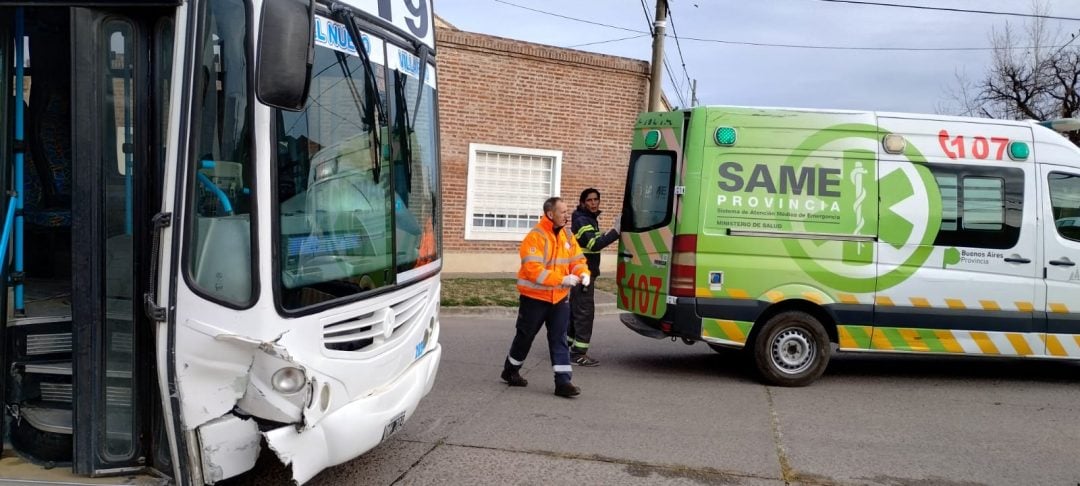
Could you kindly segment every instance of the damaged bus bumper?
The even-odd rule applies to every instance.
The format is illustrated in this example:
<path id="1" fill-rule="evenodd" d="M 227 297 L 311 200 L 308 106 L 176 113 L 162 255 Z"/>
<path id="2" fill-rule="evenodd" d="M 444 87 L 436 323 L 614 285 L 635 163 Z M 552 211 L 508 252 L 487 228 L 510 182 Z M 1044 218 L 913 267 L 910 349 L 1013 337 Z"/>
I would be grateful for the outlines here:
<path id="1" fill-rule="evenodd" d="M 371 394 L 357 399 L 322 417 L 317 423 L 301 430 L 292 424 L 263 433 L 270 447 L 284 464 L 291 467 L 294 480 L 302 484 L 324 469 L 348 461 L 370 450 L 401 428 L 406 420 L 411 417 L 420 401 L 432 388 L 441 357 L 441 345 L 437 345 L 416 361 L 395 380 Z"/>

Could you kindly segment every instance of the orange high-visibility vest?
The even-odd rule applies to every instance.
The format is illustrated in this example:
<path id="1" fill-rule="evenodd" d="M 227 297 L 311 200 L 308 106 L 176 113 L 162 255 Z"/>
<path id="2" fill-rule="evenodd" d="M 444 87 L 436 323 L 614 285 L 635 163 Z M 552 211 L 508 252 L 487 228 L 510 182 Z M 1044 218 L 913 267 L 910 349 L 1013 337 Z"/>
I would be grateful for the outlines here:
<path id="1" fill-rule="evenodd" d="M 519 255 L 521 259 L 521 265 L 517 275 L 517 288 L 523 296 L 551 303 L 556 303 L 566 298 L 571 289 L 560 286 L 564 277 L 571 274 L 581 277 L 589 274 L 586 260 L 578 244 L 568 231 L 569 226 L 563 228 L 555 235 L 552 221 L 546 217 L 542 217 L 539 223 L 526 235 L 519 248 Z"/>

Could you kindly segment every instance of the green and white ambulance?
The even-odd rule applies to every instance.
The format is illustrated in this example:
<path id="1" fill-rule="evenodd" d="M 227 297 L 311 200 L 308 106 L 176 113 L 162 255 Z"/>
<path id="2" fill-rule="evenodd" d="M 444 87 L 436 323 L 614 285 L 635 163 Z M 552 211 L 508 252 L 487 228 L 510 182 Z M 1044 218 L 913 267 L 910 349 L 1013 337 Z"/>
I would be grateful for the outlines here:
<path id="1" fill-rule="evenodd" d="M 1076 121 L 1020 122 L 943 116 L 850 111 L 725 107 L 699 107 L 682 111 L 642 114 L 636 122 L 625 194 L 617 276 L 623 324 L 646 336 L 707 342 L 712 348 L 746 348 L 766 383 L 790 386 L 808 385 L 822 374 L 834 349 L 845 351 L 973 355 L 1073 359 L 1080 357 L 1080 149 L 1052 128 L 1072 129 Z"/>

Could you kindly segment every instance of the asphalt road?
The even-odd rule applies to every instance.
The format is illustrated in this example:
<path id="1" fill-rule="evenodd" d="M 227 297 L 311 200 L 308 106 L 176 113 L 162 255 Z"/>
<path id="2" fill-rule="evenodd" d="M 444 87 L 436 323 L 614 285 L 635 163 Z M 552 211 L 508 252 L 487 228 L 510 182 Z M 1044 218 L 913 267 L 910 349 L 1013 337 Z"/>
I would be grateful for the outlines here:
<path id="1" fill-rule="evenodd" d="M 554 396 L 545 340 L 539 336 L 522 374 L 530 381 L 528 388 L 509 388 L 497 378 L 514 329 L 512 318 L 443 317 L 442 327 L 443 360 L 434 389 L 401 432 L 365 456 L 321 473 L 308 484 L 699 484 L 764 485 L 796 484 L 953 485 L 1080 484 L 1080 364 L 1031 360 L 999 360 L 847 354 L 835 356 L 822 379 L 807 388 L 766 387 L 755 381 L 735 354 L 717 354 L 701 343 L 691 346 L 641 337 L 624 328 L 613 315 L 598 317 L 592 354 L 603 362 L 596 368 L 575 368 L 574 382 L 583 388 L 582 396 L 570 400 Z M 289 473 L 265 453 L 256 473 L 233 484 L 288 484 Z"/>

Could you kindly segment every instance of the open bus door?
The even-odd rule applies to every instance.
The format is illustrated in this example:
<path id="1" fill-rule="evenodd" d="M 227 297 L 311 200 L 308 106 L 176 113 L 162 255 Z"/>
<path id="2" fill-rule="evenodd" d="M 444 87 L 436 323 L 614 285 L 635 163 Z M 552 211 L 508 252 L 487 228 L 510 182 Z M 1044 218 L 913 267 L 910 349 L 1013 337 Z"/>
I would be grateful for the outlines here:
<path id="1" fill-rule="evenodd" d="M 172 464 L 157 387 L 153 329 L 141 306 L 141 295 L 149 289 L 150 221 L 159 206 L 163 157 L 160 151 L 164 114 L 160 79 L 170 77 L 173 10 L 166 7 L 128 8 L 94 8 L 45 6 L 1 8 L 3 44 L 12 46 L 4 57 L 4 79 L 14 79 L 15 88 L 5 85 L 3 92 L 20 95 L 8 98 L 3 118 L 4 141 L 20 126 L 24 134 L 5 151 L 3 173 L 16 175 L 4 185 L 20 195 L 22 208 L 12 229 L 13 256 L 3 275 L 5 306 L 3 333 L 4 408 L 11 430 L 6 431 L 12 447 L 31 463 L 70 467 L 80 477 L 131 474 L 151 468 L 171 474 Z M 23 469 L 0 467 L 4 478 Z M 0 462 L 13 458 L 6 452 Z"/>
<path id="2" fill-rule="evenodd" d="M 155 383 L 154 338 L 151 325 L 140 302 L 152 283 L 148 281 L 151 222 L 160 202 L 160 153 L 155 150 L 163 123 L 152 118 L 161 116 L 164 104 L 150 101 L 166 99 L 166 93 L 154 93 L 161 84 L 151 81 L 151 74 L 170 73 L 156 64 L 171 62 L 172 22 L 158 22 L 152 10 L 74 8 L 71 17 L 73 37 L 80 41 L 71 43 L 75 72 L 94 75 L 72 76 L 73 152 L 80 159 L 73 165 L 74 183 L 71 232 L 83 243 L 73 245 L 72 286 L 80 291 L 72 293 L 73 339 L 78 345 L 74 355 L 73 377 L 77 399 L 74 408 L 75 444 L 74 473 L 96 475 L 120 469 L 138 470 L 151 461 L 153 437 L 161 438 L 164 425 L 159 420 L 160 399 Z M 157 454 L 159 462 L 168 459 L 168 454 Z"/>
<path id="3" fill-rule="evenodd" d="M 4 286 L 5 294 L 8 287 L 2 283 L 9 277 L 9 265 L 10 237 L 13 230 L 17 199 L 5 193 L 0 206 L 5 216 L 0 222 L 0 285 Z M 0 66 L 13 66 L 13 43 L 7 41 L 13 37 L 11 31 L 13 24 L 10 12 L 0 11 L 0 49 Z M 0 298 L 0 316 L 5 317 L 1 322 L 5 323 L 0 328 L 0 371 L 6 367 L 8 356 L 8 344 L 6 328 L 9 303 L 7 298 Z M 13 116 L 0 116 L 0 153 L 5 161 L 10 158 L 7 150 L 14 135 Z M 6 401 L 7 393 L 7 378 L 0 375 L 0 459 L 4 456 L 5 439 L 8 435 L 7 420 L 3 405 Z M 0 73 L 4 73 L 0 78 L 0 93 L 12 93 L 11 81 L 13 77 L 0 68 Z M 0 188 L 9 188 L 9 170 L 0 170 Z M 0 103 L 4 108 L 3 113 L 11 112 L 12 103 L 5 101 Z M 6 163 L 1 167 L 7 167 Z"/>

